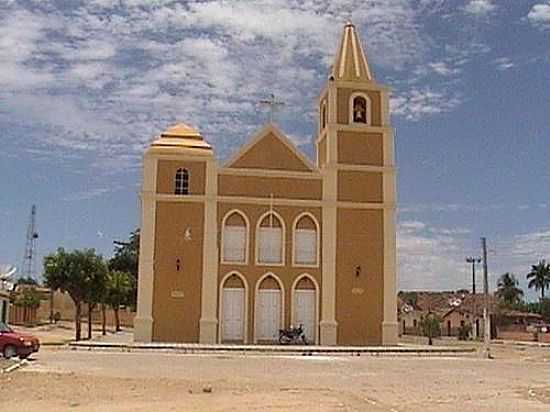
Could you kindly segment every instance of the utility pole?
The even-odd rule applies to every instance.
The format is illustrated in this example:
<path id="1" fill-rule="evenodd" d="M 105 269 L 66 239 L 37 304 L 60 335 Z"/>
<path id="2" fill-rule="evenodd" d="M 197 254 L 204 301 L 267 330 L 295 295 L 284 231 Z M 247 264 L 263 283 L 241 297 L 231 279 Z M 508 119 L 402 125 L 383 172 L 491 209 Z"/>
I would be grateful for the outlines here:
<path id="1" fill-rule="evenodd" d="M 472 302 L 473 308 L 472 307 L 473 314 L 473 320 L 474 324 L 473 325 L 472 332 L 474 339 L 479 336 L 479 332 L 477 314 L 477 307 L 476 284 L 476 278 L 475 267 L 476 263 L 481 263 L 482 259 L 478 257 L 467 257 L 466 262 L 472 264 L 472 296 L 473 300 Z"/>
<path id="2" fill-rule="evenodd" d="M 485 237 L 481 238 L 482 247 L 483 271 L 484 293 L 484 308 L 483 312 L 484 320 L 484 356 L 487 358 L 491 358 L 490 351 L 490 336 L 491 330 L 490 326 L 489 309 L 489 290 L 488 275 L 487 252 L 487 241 Z"/>

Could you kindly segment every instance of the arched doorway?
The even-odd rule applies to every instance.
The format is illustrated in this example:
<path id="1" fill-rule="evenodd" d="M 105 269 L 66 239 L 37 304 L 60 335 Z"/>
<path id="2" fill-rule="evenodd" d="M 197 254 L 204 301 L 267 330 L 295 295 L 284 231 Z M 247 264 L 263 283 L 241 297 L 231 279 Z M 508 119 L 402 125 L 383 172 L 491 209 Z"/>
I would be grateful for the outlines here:
<path id="1" fill-rule="evenodd" d="M 221 285 L 220 320 L 220 340 L 223 342 L 241 342 L 246 343 L 247 339 L 246 327 L 247 323 L 247 286 L 243 277 L 235 272 L 227 275 L 222 281 Z"/>
<path id="2" fill-rule="evenodd" d="M 318 308 L 318 288 L 314 280 L 308 275 L 303 275 L 294 282 L 293 289 L 293 305 L 292 322 L 295 327 L 303 325 L 305 336 L 309 343 L 317 343 Z"/>
<path id="3" fill-rule="evenodd" d="M 284 300 L 283 293 L 283 286 L 280 280 L 274 274 L 266 274 L 257 282 L 255 313 L 255 342 L 273 342 L 278 340 L 279 330 L 282 326 L 283 315 L 283 304 Z"/>

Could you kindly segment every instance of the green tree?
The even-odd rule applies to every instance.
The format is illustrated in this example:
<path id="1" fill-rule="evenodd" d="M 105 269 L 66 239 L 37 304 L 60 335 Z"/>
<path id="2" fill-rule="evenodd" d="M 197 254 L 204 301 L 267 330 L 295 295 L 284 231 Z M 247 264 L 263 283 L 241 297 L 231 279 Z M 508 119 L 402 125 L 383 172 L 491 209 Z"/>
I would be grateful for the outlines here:
<path id="1" fill-rule="evenodd" d="M 440 323 L 441 321 L 439 317 L 433 313 L 429 313 L 420 320 L 420 327 L 424 336 L 428 337 L 428 344 L 433 346 L 433 338 L 437 337 L 441 335 Z"/>
<path id="2" fill-rule="evenodd" d="M 539 289 L 541 292 L 541 302 L 545 297 L 545 291 L 550 285 L 550 266 L 544 261 L 546 260 L 542 260 L 536 265 L 532 265 L 532 269 L 526 276 L 529 281 L 528 286 L 529 288 L 533 288 L 538 291 Z"/>
<path id="3" fill-rule="evenodd" d="M 546 298 L 541 301 L 539 306 L 540 310 L 540 313 L 543 318 L 544 322 L 550 322 L 550 298 Z"/>
<path id="4" fill-rule="evenodd" d="M 75 305 L 75 338 L 77 341 L 81 339 L 81 327 L 82 305 L 93 300 L 89 288 L 95 284 L 97 273 L 101 273 L 105 268 L 102 258 L 96 254 L 94 249 L 75 250 L 70 252 L 65 251 L 63 248 L 59 248 L 56 253 L 50 254 L 44 258 L 44 272 L 45 282 L 48 287 L 54 290 L 66 291 L 72 299 Z"/>
<path id="5" fill-rule="evenodd" d="M 511 307 L 514 305 L 519 304 L 522 300 L 523 294 L 523 290 L 519 287 L 519 283 L 514 274 L 509 273 L 505 273 L 498 279 L 496 295 L 499 300 L 506 306 Z"/>
<path id="6" fill-rule="evenodd" d="M 39 283 L 33 278 L 29 276 L 27 277 L 22 277 L 18 279 L 17 278 L 16 285 L 24 285 L 39 286 Z"/>
<path id="7" fill-rule="evenodd" d="M 115 247 L 114 256 L 108 261 L 108 267 L 110 271 L 117 271 L 129 273 L 130 277 L 131 291 L 129 295 L 129 299 L 126 303 L 132 307 L 136 307 L 137 296 L 138 274 L 140 235 L 139 229 L 137 229 L 131 233 L 127 242 L 115 242 Z"/>
<path id="8" fill-rule="evenodd" d="M 106 303 L 114 310 L 116 329 L 117 332 L 121 330 L 119 312 L 121 305 L 127 304 L 132 298 L 133 289 L 132 286 L 132 277 L 129 273 L 120 271 L 111 271 L 108 275 L 106 294 Z"/>
<path id="9" fill-rule="evenodd" d="M 107 293 L 107 284 L 108 280 L 107 273 L 107 268 L 100 255 L 98 257 L 100 261 L 96 266 L 94 271 L 92 271 L 87 279 L 86 294 L 84 299 L 87 305 L 88 313 L 88 339 L 92 339 L 92 317 L 93 311 L 98 304 L 103 302 Z"/>

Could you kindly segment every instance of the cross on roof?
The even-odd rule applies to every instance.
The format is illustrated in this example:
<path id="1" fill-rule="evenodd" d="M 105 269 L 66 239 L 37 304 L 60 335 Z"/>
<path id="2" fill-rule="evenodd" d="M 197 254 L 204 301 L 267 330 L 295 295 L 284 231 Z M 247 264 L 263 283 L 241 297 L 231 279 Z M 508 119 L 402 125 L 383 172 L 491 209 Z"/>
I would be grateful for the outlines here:
<path id="1" fill-rule="evenodd" d="M 285 103 L 281 101 L 277 101 L 274 94 L 270 94 L 270 99 L 264 99 L 259 101 L 259 104 L 266 106 L 269 106 L 270 112 L 269 118 L 269 122 L 272 123 L 273 121 L 274 115 L 277 110 L 281 107 L 285 105 Z"/>

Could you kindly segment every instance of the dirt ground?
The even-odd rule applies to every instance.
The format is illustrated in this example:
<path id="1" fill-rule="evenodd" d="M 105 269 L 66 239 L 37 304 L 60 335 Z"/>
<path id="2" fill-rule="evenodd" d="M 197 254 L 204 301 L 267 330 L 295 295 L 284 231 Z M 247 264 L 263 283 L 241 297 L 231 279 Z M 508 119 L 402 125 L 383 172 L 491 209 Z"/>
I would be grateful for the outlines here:
<path id="1" fill-rule="evenodd" d="M 35 411 L 209 411 L 390 411 L 394 412 L 417 411 L 429 412 L 434 411 L 550 411 L 550 382 L 547 377 L 550 366 L 550 348 L 493 345 L 494 360 L 484 360 L 475 356 L 442 358 L 412 357 L 392 357 L 256 356 L 188 355 L 153 352 L 102 352 L 49 348 L 40 352 L 23 369 L 0 376 L 0 410 Z"/>

